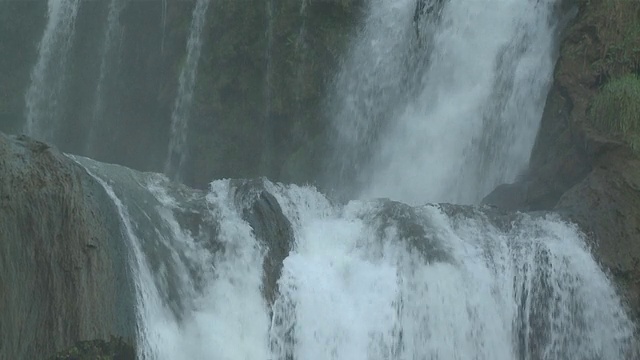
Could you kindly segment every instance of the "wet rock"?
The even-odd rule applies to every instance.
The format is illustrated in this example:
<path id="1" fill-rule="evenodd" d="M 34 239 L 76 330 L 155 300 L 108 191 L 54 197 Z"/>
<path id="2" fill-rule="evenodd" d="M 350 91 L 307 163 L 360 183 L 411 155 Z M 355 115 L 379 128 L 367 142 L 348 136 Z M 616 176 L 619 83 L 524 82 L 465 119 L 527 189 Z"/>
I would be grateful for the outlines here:
<path id="1" fill-rule="evenodd" d="M 267 250 L 265 255 L 264 268 L 263 293 L 268 304 L 272 304 L 277 296 L 277 281 L 280 277 L 284 259 L 287 257 L 294 241 L 293 226 L 284 214 L 276 198 L 266 189 L 264 180 L 259 180 L 240 180 L 234 181 L 236 186 L 235 199 L 236 203 L 241 210 L 244 220 L 248 222 L 253 229 L 256 237 Z"/>
<path id="2" fill-rule="evenodd" d="M 578 184 L 564 194 L 559 201 L 556 210 L 581 227 L 590 238 L 592 250 L 604 267 L 608 269 L 621 288 L 636 319 L 640 319 L 640 160 L 623 158 L 619 153 L 607 158 Z"/>
<path id="3" fill-rule="evenodd" d="M 81 340 L 92 339 L 106 339 L 112 336 L 133 339 L 135 333 L 134 292 L 127 264 L 128 253 L 114 206 L 101 186 L 80 166 L 53 148 L 26 137 L 10 137 L 0 134 L 0 320 L 0 359 L 42 359 Z"/>
<path id="4" fill-rule="evenodd" d="M 379 206 L 371 209 L 371 211 L 361 215 L 364 220 L 373 225 L 376 229 L 376 236 L 378 240 L 382 242 L 387 236 L 388 231 L 392 230 L 395 234 L 394 237 L 406 243 L 408 247 L 414 249 L 426 260 L 430 262 L 447 261 L 451 258 L 443 246 L 442 238 L 441 240 L 437 234 L 433 232 L 434 227 L 425 220 L 425 217 L 420 214 L 420 208 L 413 207 L 403 203 L 386 199 L 377 200 Z"/>

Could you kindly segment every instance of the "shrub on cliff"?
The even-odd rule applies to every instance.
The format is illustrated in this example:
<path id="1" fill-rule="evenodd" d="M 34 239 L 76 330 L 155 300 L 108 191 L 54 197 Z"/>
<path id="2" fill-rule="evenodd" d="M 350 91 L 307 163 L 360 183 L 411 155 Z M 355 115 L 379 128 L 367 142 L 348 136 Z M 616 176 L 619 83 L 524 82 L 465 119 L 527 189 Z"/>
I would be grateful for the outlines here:
<path id="1" fill-rule="evenodd" d="M 635 75 L 628 75 L 608 82 L 596 96 L 591 108 L 590 115 L 593 124 L 596 128 L 605 133 L 610 135 L 619 136 L 635 151 L 640 153 L 640 78 Z"/>
<path id="2" fill-rule="evenodd" d="M 585 35 L 597 38 L 602 44 L 601 52 L 598 60 L 592 64 L 595 70 L 607 77 L 614 77 L 640 70 L 640 1 L 632 0 L 602 0 L 593 5 L 587 5 L 593 8 L 590 21 L 595 27 L 595 33 L 589 35 L 589 30 L 585 30 Z"/>

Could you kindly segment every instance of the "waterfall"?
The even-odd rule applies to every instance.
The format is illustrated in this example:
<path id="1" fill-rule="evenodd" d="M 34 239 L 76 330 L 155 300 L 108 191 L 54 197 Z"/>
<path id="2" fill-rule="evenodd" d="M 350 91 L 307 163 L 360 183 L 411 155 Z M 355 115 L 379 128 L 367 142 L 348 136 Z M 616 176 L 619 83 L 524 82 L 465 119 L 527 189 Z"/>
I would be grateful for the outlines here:
<path id="1" fill-rule="evenodd" d="M 262 166 L 269 171 L 272 167 L 272 161 L 274 145 L 273 133 L 271 121 L 272 121 L 273 81 L 273 60 L 274 24 L 274 4 L 273 0 L 265 1 L 266 30 L 265 65 L 264 106 L 263 133 L 265 138 L 264 143 Z"/>
<path id="2" fill-rule="evenodd" d="M 89 155 L 94 155 L 93 147 L 94 145 L 97 129 L 104 121 L 104 113 L 107 100 L 105 93 L 106 79 L 109 74 L 113 60 L 114 62 L 113 53 L 121 41 L 122 31 L 119 19 L 125 4 L 125 0 L 111 0 L 108 11 L 106 29 L 100 53 L 100 66 L 99 75 L 96 86 L 91 122 L 87 139 L 85 153 Z"/>
<path id="3" fill-rule="evenodd" d="M 81 0 L 48 0 L 48 20 L 41 40 L 38 47 L 38 59 L 31 72 L 31 82 L 25 96 L 26 108 L 26 121 L 24 129 L 25 133 L 45 141 L 54 142 L 62 111 L 61 104 L 67 69 L 67 61 L 74 37 L 74 26 Z"/>
<path id="4" fill-rule="evenodd" d="M 161 54 L 164 54 L 165 36 L 166 29 L 167 13 L 167 4 L 168 6 L 167 0 L 162 0 L 162 4 L 161 19 L 162 26 L 161 47 Z"/>
<path id="5" fill-rule="evenodd" d="M 356 178 L 355 188 L 364 197 L 386 196 L 415 204 L 429 201 L 463 203 L 476 203 L 498 184 L 513 181 L 526 167 L 540 120 L 553 69 L 553 47 L 557 21 L 554 10 L 560 3 L 555 0 L 531 1 L 507 0 L 503 1 L 481 0 L 463 1 L 423 0 L 424 9 L 411 0 L 394 1 L 372 0 L 363 32 L 356 37 L 345 66 L 336 81 L 334 101 L 329 104 L 335 108 L 336 160 L 342 166 L 333 173 L 345 179 Z"/>
<path id="6" fill-rule="evenodd" d="M 498 229 L 479 213 L 470 217 L 447 214 L 437 206 L 430 205 L 414 209 L 417 228 L 409 225 L 407 216 L 400 216 L 392 222 L 380 202 L 352 202 L 344 208 L 329 210 L 297 203 L 298 195 L 281 194 L 293 201 L 291 211 L 298 219 L 296 245 L 286 260 L 280 282 L 280 296 L 274 305 L 274 321 L 271 333 L 276 359 L 597 359 L 605 358 L 620 359 L 627 357 L 633 327 L 621 307 L 613 288 L 585 247 L 583 240 L 575 228 L 551 216 L 536 219 L 525 216 L 515 221 L 512 229 Z M 415 233 L 424 234 L 420 241 L 433 242 L 432 248 L 420 249 Z"/>
<path id="7" fill-rule="evenodd" d="M 187 52 L 186 59 L 182 67 L 179 79 L 179 86 L 171 118 L 171 134 L 167 159 L 165 163 L 165 173 L 174 178 L 179 178 L 185 161 L 187 157 L 187 128 L 193 100 L 193 95 L 196 81 L 197 69 L 201 51 L 202 43 L 202 35 L 205 23 L 207 10 L 209 6 L 210 0 L 197 0 L 193 13 L 189 36 L 187 44 Z"/>
<path id="8" fill-rule="evenodd" d="M 139 356 L 143 359 L 381 359 L 482 359 L 491 360 L 532 359 L 622 359 L 630 356 L 634 326 L 625 313 L 611 283 L 590 254 L 578 229 L 554 216 L 511 215 L 508 222 L 482 208 L 436 205 L 413 207 L 387 200 L 353 201 L 344 206 L 332 204 L 313 188 L 274 184 L 264 180 L 261 189 L 226 180 L 214 181 L 208 193 L 189 195 L 161 175 L 138 173 L 118 166 L 99 164 L 87 159 L 77 159 L 96 176 L 116 204 L 133 251 L 139 304 Z M 277 238 L 258 240 L 258 229 L 248 224 L 247 202 L 264 190 L 273 196 L 292 230 L 294 238 L 277 282 L 278 292 L 271 305 L 265 299 L 265 263 Z M 196 211 L 203 221 L 194 227 Z M 192 219 L 180 222 L 180 216 Z"/>
<path id="9" fill-rule="evenodd" d="M 348 194 L 350 201 L 335 202 L 311 186 L 285 185 L 264 179 L 214 180 L 206 191 L 190 189 L 178 183 L 188 154 L 188 129 L 209 0 L 197 0 L 193 9 L 185 57 L 171 119 L 171 134 L 164 175 L 142 172 L 71 156 L 102 186 L 116 208 L 135 283 L 137 352 L 139 359 L 304 360 L 482 360 L 637 359 L 635 329 L 609 276 L 601 270 L 580 230 L 554 213 L 508 213 L 486 206 L 438 204 L 434 202 L 475 203 L 495 185 L 515 178 L 527 164 L 551 76 L 558 0 L 368 0 L 362 25 L 358 28 L 326 103 L 332 122 L 333 167 L 328 174 L 337 190 Z M 79 0 L 49 0 L 49 18 L 27 96 L 28 132 L 46 137 L 53 134 L 52 122 L 43 121 L 56 115 Z M 111 1 L 104 40 L 93 122 L 102 114 L 108 55 L 118 41 L 119 0 Z M 267 31 L 264 123 L 268 129 L 271 107 L 272 58 L 277 1 L 266 0 Z M 301 0 L 301 32 L 291 36 L 300 51 L 313 40 L 306 17 L 317 5 Z M 163 35 L 167 2 L 163 1 Z"/>
<path id="10" fill-rule="evenodd" d="M 307 15 L 308 0 L 301 0 L 299 11 L 299 15 L 302 19 L 299 31 L 296 38 L 295 47 L 295 53 L 298 58 L 298 65 L 295 72 L 296 82 L 296 88 L 300 90 L 296 93 L 297 110 L 300 115 L 304 112 L 304 105 L 301 98 L 305 84 L 305 75 L 308 75 L 305 69 L 305 65 L 309 62 L 308 55 L 307 32 L 307 21 L 308 13 Z"/>
<path id="11" fill-rule="evenodd" d="M 104 165 L 85 158 L 76 158 L 103 186 L 116 205 L 121 217 L 124 230 L 133 250 L 132 266 L 136 273 L 139 327 L 138 342 L 138 356 L 142 359 L 259 359 L 270 351 L 267 335 L 269 324 L 268 312 L 261 292 L 263 250 L 256 240 L 252 229 L 241 217 L 233 197 L 233 190 L 229 181 L 218 181 L 213 184 L 210 192 L 202 197 L 201 215 L 211 222 L 212 233 L 206 232 L 204 223 L 197 229 L 185 229 L 176 218 L 192 199 L 185 199 L 166 177 L 155 174 L 139 174 L 131 170 L 112 165 Z"/>

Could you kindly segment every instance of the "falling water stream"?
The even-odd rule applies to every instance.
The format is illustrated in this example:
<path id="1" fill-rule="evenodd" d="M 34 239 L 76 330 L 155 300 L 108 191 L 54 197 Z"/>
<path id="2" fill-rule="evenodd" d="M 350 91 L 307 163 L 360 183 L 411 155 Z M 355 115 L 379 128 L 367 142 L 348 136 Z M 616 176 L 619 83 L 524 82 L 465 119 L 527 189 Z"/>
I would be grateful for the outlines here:
<path id="1" fill-rule="evenodd" d="M 85 152 L 89 157 L 94 155 L 93 145 L 95 147 L 97 133 L 101 127 L 102 124 L 106 123 L 104 116 L 106 104 L 106 81 L 109 71 L 113 71 L 112 63 L 117 61 L 114 57 L 114 53 L 121 41 L 122 33 L 121 25 L 119 19 L 125 4 L 125 0 L 111 0 L 109 5 L 107 19 L 106 29 L 102 46 L 100 50 L 100 58 L 101 60 L 92 113 L 91 122 L 87 139 Z"/>
<path id="2" fill-rule="evenodd" d="M 178 90 L 171 118 L 171 129 L 170 140 L 167 159 L 165 163 L 165 173 L 174 179 L 178 179 L 187 156 L 187 134 L 189 117 L 190 117 L 197 71 L 202 45 L 202 34 L 206 19 L 206 14 L 211 0 L 197 0 L 193 12 L 192 20 L 190 28 L 190 33 L 187 44 L 187 52 L 186 59 L 183 65 L 180 73 Z"/>
<path id="3" fill-rule="evenodd" d="M 363 24 L 354 37 L 326 105 L 335 125 L 333 183 L 343 191 L 356 193 L 349 202 L 335 203 L 312 187 L 272 183 L 268 180 L 214 180 L 207 191 L 189 190 L 159 174 L 144 173 L 74 157 L 102 185 L 117 207 L 136 275 L 138 354 L 141 359 L 300 360 L 486 360 L 632 359 L 634 327 L 606 274 L 598 266 L 578 229 L 554 214 L 509 214 L 487 207 L 427 203 L 447 202 L 473 204 L 497 184 L 513 179 L 527 164 L 551 77 L 557 21 L 556 0 L 425 0 L 423 8 L 413 0 L 369 0 Z M 165 172 L 175 179 L 186 157 L 187 125 L 209 0 L 196 0 L 172 121 L 172 136 Z M 50 0 L 49 27 L 69 26 L 73 1 Z M 39 55 L 46 58 L 60 35 L 43 37 Z M 52 59 L 38 61 L 32 78 L 42 77 Z"/>
<path id="4" fill-rule="evenodd" d="M 263 173 L 267 173 L 273 166 L 271 157 L 273 152 L 273 148 L 274 140 L 272 132 L 272 125 L 273 118 L 272 114 L 273 102 L 273 53 L 274 39 L 275 5 L 273 0 L 265 1 L 266 32 L 265 61 L 264 100 L 263 127 L 262 125 L 264 139 L 263 156 L 262 166 L 266 169 Z"/>
<path id="5" fill-rule="evenodd" d="M 26 121 L 23 132 L 46 141 L 53 140 L 60 122 L 62 93 L 64 88 L 67 69 L 67 61 L 75 32 L 75 21 L 80 4 L 80 0 L 48 0 L 47 22 L 45 30 L 38 46 L 38 58 L 31 72 L 31 83 L 25 95 L 26 109 Z"/>
<path id="6" fill-rule="evenodd" d="M 412 0 L 372 0 L 370 4 L 368 19 L 336 81 L 336 99 L 331 103 L 336 131 L 336 161 L 341 167 L 336 175 L 341 186 L 355 178 L 362 197 L 384 196 L 415 204 L 430 202 L 476 203 L 498 184 L 513 181 L 526 166 L 534 141 L 552 74 L 554 62 L 553 48 L 558 22 L 556 11 L 559 1 L 483 0 L 460 1 L 426 0 L 428 11 L 416 18 L 416 2 Z"/>

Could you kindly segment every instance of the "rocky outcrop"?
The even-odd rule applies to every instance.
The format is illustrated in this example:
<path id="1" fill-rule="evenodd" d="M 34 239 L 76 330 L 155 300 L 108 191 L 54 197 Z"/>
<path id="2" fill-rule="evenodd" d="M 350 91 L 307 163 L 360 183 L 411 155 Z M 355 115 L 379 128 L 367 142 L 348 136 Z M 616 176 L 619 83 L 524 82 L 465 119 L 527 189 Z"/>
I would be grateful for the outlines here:
<path id="1" fill-rule="evenodd" d="M 594 254 L 611 273 L 625 295 L 636 317 L 640 314 L 640 195 L 640 158 L 625 142 L 619 134 L 604 132 L 593 127 L 590 109 L 595 97 L 607 82 L 630 73 L 640 73 L 640 33 L 637 26 L 640 22 L 640 3 L 628 1 L 597 1 L 577 0 L 564 3 L 577 8 L 577 15 L 564 34 L 555 71 L 554 82 L 549 94 L 528 172 L 517 183 L 501 185 L 485 198 L 483 202 L 512 210 L 554 210 L 579 224 L 589 236 Z"/>
<path id="2" fill-rule="evenodd" d="M 243 218 L 252 228 L 256 237 L 267 250 L 263 266 L 264 271 L 263 280 L 263 294 L 268 304 L 272 305 L 277 296 L 277 282 L 280 277 L 284 259 L 287 257 L 294 243 L 294 235 L 292 225 L 283 213 L 282 209 L 277 200 L 266 188 L 263 180 L 237 180 L 234 185 L 236 203 L 242 213 Z"/>
<path id="3" fill-rule="evenodd" d="M 636 318 L 640 320 L 640 158 L 626 158 L 619 154 L 613 153 L 603 158 L 581 182 L 563 194 L 556 206 L 557 211 L 566 214 L 568 218 L 575 222 L 589 235 L 593 242 L 593 250 L 602 264 L 609 269 L 628 299 L 630 307 Z"/>
<path id="4" fill-rule="evenodd" d="M 43 359 L 82 340 L 108 339 L 112 336 L 122 337 L 132 344 L 135 333 L 134 293 L 127 265 L 128 255 L 115 208 L 101 186 L 78 165 L 56 150 L 45 144 L 23 137 L 11 138 L 0 134 L 0 320 L 0 359 Z"/>

